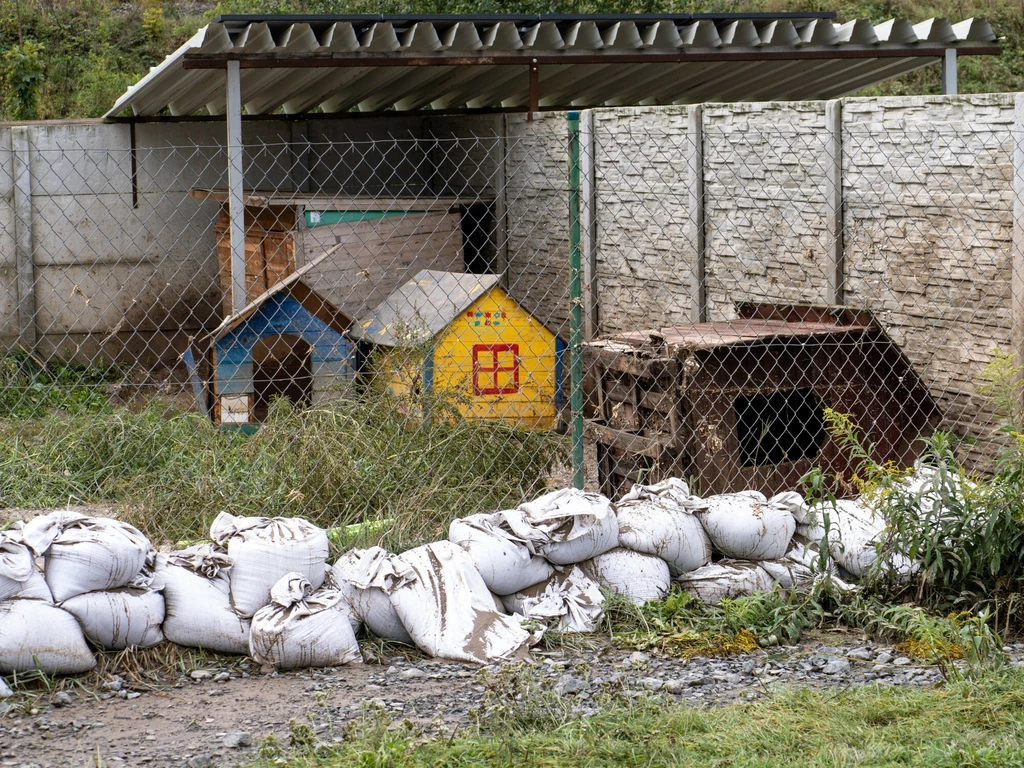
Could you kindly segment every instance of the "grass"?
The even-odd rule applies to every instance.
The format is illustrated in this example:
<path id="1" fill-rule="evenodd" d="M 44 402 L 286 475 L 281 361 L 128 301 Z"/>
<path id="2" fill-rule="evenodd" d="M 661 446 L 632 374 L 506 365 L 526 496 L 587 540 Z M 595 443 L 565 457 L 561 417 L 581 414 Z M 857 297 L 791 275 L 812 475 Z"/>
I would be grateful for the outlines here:
<path id="1" fill-rule="evenodd" d="M 244 515 L 299 515 L 325 527 L 388 519 L 395 524 L 371 527 L 349 544 L 379 543 L 398 550 L 436 538 L 452 518 L 506 506 L 541 491 L 549 465 L 563 452 L 562 437 L 548 433 L 526 431 L 456 417 L 442 402 L 433 404 L 434 417 L 428 424 L 408 415 L 408 406 L 395 398 L 381 396 L 298 410 L 281 400 L 272 408 L 268 420 L 254 436 L 217 428 L 199 414 L 169 413 L 157 404 L 136 413 L 124 408 L 105 408 L 89 413 L 53 409 L 34 419 L 0 419 L 0 442 L 11 447 L 0 456 L 0 507 L 47 508 L 69 504 L 110 505 L 117 516 L 138 526 L 157 542 L 202 538 L 214 516 L 222 510 Z"/>
<path id="2" fill-rule="evenodd" d="M 513 766 L 517 768 L 569 768 L 687 766 L 773 767 L 906 766 L 1024 766 L 1024 673 L 1006 671 L 977 680 L 956 681 L 934 689 L 898 688 L 873 684 L 837 691 L 776 691 L 756 702 L 705 709 L 674 704 L 655 697 L 611 696 L 595 716 L 581 717 L 552 697 L 544 708 L 529 696 L 517 707 L 484 710 L 476 727 L 444 736 L 426 734 L 413 724 L 388 722 L 380 712 L 370 709 L 344 731 L 345 741 L 329 746 L 296 737 L 290 750 L 273 743 L 251 768 L 282 764 L 300 768 L 353 766 L 403 768 L 434 766 Z M 529 689 L 530 681 L 517 683 Z"/>

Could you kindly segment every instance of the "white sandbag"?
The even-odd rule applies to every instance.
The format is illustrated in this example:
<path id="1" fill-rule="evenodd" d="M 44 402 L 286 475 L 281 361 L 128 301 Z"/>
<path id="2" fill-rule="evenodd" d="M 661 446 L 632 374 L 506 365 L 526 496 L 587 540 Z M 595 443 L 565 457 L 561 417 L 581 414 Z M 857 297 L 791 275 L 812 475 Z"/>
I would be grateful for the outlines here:
<path id="1" fill-rule="evenodd" d="M 77 618 L 87 639 L 104 650 L 120 650 L 130 647 L 148 648 L 161 642 L 165 639 L 161 628 L 165 617 L 165 601 L 162 593 L 163 583 L 161 576 L 141 575 L 128 585 L 117 589 L 85 593 L 66 600 L 59 606 Z"/>
<path id="2" fill-rule="evenodd" d="M 44 556 L 44 575 L 54 600 L 59 603 L 76 595 L 94 591 L 112 589 L 124 586 L 142 571 L 151 544 L 135 526 L 110 518 L 88 516 L 68 509 L 36 517 L 25 524 L 22 533 L 25 541 L 37 555 Z"/>
<path id="3" fill-rule="evenodd" d="M 374 635 L 410 645 L 414 644 L 399 617 L 386 592 L 374 584 L 383 582 L 387 579 L 397 580 L 412 578 L 410 570 L 395 565 L 392 561 L 395 556 L 380 547 L 348 551 L 336 561 L 325 581 L 325 586 L 341 591 L 353 614 Z"/>
<path id="4" fill-rule="evenodd" d="M 668 566 L 665 561 L 656 556 L 633 551 L 619 547 L 579 564 L 585 574 L 607 589 L 626 598 L 635 604 L 642 605 L 649 601 L 663 599 L 668 593 L 671 583 L 671 578 Z"/>
<path id="5" fill-rule="evenodd" d="M 525 658 L 527 647 L 533 636 L 523 628 L 515 617 L 500 614 L 494 609 L 493 597 L 466 551 L 451 542 L 443 541 L 421 546 L 394 557 L 395 566 L 411 569 L 413 578 L 382 577 L 378 581 L 388 594 L 403 624 L 417 646 L 430 656 L 462 661 L 485 663 L 517 656 Z"/>
<path id="6" fill-rule="evenodd" d="M 504 606 L 509 612 L 521 615 L 528 620 L 540 622 L 553 631 L 590 633 L 596 630 L 603 616 L 604 598 L 598 583 L 591 579 L 576 565 L 559 572 L 554 572 L 546 581 L 511 595 L 501 597 Z"/>
<path id="7" fill-rule="evenodd" d="M 4 699 L 12 697 L 14 694 L 13 690 L 10 688 L 2 678 L 0 678 L 0 699 Z"/>
<path id="8" fill-rule="evenodd" d="M 697 513 L 715 549 L 728 558 L 747 560 L 779 559 L 785 555 L 796 528 L 796 523 L 788 507 L 788 501 L 769 500 L 757 491 L 745 491 L 736 493 L 717 495 L 706 498 L 707 509 Z"/>
<path id="9" fill-rule="evenodd" d="M 705 604 L 714 605 L 726 598 L 730 599 L 772 589 L 772 578 L 757 562 L 726 559 L 703 567 L 678 577 L 676 581 L 687 591 L 693 594 Z"/>
<path id="10" fill-rule="evenodd" d="M 536 552 L 557 565 L 572 565 L 602 554 L 618 545 L 618 524 L 614 508 L 609 500 L 600 494 L 570 488 L 551 492 L 511 510 L 501 513 L 506 527 Z"/>
<path id="11" fill-rule="evenodd" d="M 835 502 L 824 502 L 812 508 L 816 516 L 814 523 L 802 530 L 805 538 L 813 542 L 820 542 L 825 535 L 824 516 L 827 512 L 829 518 L 828 539 L 829 552 L 834 561 L 855 578 L 866 576 L 878 560 L 878 547 L 885 534 L 886 522 L 882 515 L 858 499 L 842 499 Z M 893 572 L 906 577 L 915 571 L 915 566 L 903 555 L 893 555 L 889 564 Z"/>
<path id="12" fill-rule="evenodd" d="M 546 580 L 554 570 L 548 561 L 532 552 L 526 541 L 518 537 L 503 525 L 503 513 L 490 514 L 477 514 L 452 521 L 449 530 L 449 540 L 459 545 L 467 551 L 490 590 L 499 595 L 511 594 Z"/>
<path id="13" fill-rule="evenodd" d="M 219 546 L 225 546 L 233 564 L 230 572 L 232 605 L 241 617 L 251 617 L 262 607 L 270 603 L 270 589 L 287 573 L 300 573 L 318 590 L 323 583 L 329 547 L 328 537 L 325 531 L 302 518 L 286 518 L 238 517 L 222 512 L 215 519 L 210 530 L 211 537 Z"/>
<path id="14" fill-rule="evenodd" d="M 16 599 L 0 602 L 0 673 L 22 673 L 37 669 L 47 674 L 79 674 L 91 670 L 96 663 L 75 617 L 60 608 L 41 600 L 27 599 Z"/>
<path id="15" fill-rule="evenodd" d="M 797 525 L 806 524 L 812 521 L 814 517 L 813 511 L 804 498 L 800 493 L 793 491 L 786 491 L 775 495 L 769 501 L 774 504 L 781 506 L 787 509 L 793 517 Z"/>
<path id="16" fill-rule="evenodd" d="M 282 669 L 335 666 L 362 662 L 360 651 L 350 624 L 349 611 L 339 591 L 328 589 L 314 590 L 310 582 L 301 573 L 289 573 L 278 581 L 271 590 L 271 604 L 259 610 L 253 618 L 250 633 L 250 654 L 256 661 Z"/>
<path id="17" fill-rule="evenodd" d="M 687 483 L 677 478 L 671 478 L 652 486 L 635 485 L 617 504 L 619 535 L 619 545 L 631 550 L 657 556 L 666 561 L 672 575 L 688 572 L 707 564 L 711 558 L 711 543 L 695 511 L 707 508 L 702 499 L 690 495 Z"/>
<path id="18" fill-rule="evenodd" d="M 248 654 L 250 621 L 239 617 L 232 608 L 230 598 L 230 569 L 232 565 L 229 556 L 214 552 L 212 546 L 206 545 L 157 556 L 156 571 L 162 580 L 165 605 L 165 614 L 162 630 L 166 639 L 179 645 L 224 653 Z"/>
<path id="19" fill-rule="evenodd" d="M 0 600 L 15 598 L 37 599 L 52 603 L 52 596 L 42 573 L 36 566 L 32 552 L 24 542 L 19 531 L 10 530 L 0 533 Z"/>

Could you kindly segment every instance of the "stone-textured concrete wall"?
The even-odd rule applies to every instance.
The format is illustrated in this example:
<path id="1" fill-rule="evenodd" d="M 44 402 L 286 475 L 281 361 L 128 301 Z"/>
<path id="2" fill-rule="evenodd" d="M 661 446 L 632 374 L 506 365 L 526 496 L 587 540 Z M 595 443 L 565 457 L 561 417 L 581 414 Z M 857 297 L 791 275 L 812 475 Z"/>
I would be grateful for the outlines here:
<path id="1" fill-rule="evenodd" d="M 689 176 L 687 162 L 691 141 L 687 133 L 687 112 L 685 107 L 667 108 L 625 108 L 594 111 L 596 291 L 598 295 L 598 323 L 602 332 L 664 326 L 690 320 L 689 283 L 695 255 L 688 239 Z"/>
<path id="2" fill-rule="evenodd" d="M 956 97 L 919 97 L 899 99 L 845 99 L 842 119 L 846 303 L 871 310 L 908 356 L 940 405 L 947 419 L 946 427 L 981 440 L 967 449 L 977 458 L 992 449 L 991 434 L 997 421 L 986 398 L 978 392 L 984 366 L 992 360 L 994 347 L 1010 350 L 1011 307 L 1010 294 L 1014 200 L 1013 179 L 1013 148 L 1014 98 L 1012 93 Z"/>
<path id="3" fill-rule="evenodd" d="M 565 114 L 544 112 L 532 121 L 521 115 L 506 116 L 507 145 L 505 162 L 508 245 L 507 284 L 512 295 L 553 330 L 568 334 L 568 244 L 569 222 L 568 193 L 568 132 Z"/>
<path id="4" fill-rule="evenodd" d="M 1011 342 L 1010 264 L 1014 217 L 1013 165 L 1014 94 L 968 96 L 841 100 L 841 174 L 845 304 L 871 310 L 910 359 L 947 417 L 944 426 L 976 441 L 965 449 L 982 464 L 991 453 L 996 417 L 978 385 L 996 346 L 1007 350 Z M 708 319 L 733 318 L 735 303 L 746 300 L 827 304 L 832 241 L 830 201 L 836 181 L 823 102 L 705 105 L 702 120 Z M 685 277 L 691 269 L 685 108 L 594 109 L 597 292 L 601 333 L 689 321 L 689 294 Z M 528 294 L 537 280 L 560 288 L 534 304 L 543 318 L 562 323 L 567 313 L 565 227 L 561 218 L 568 200 L 563 180 L 550 177 L 566 165 L 561 150 L 566 117 L 551 114 L 536 122 L 518 121 L 509 146 L 530 147 L 516 190 L 533 189 L 534 202 L 520 215 L 528 233 L 544 232 L 544 237 L 520 237 L 524 287 Z M 546 135 L 559 138 L 547 152 L 535 147 Z"/>
<path id="5" fill-rule="evenodd" d="M 821 304 L 825 299 L 826 270 L 823 257 L 829 243 L 826 200 L 832 185 L 827 176 L 828 159 L 824 126 L 824 102 L 710 105 L 704 108 L 704 177 L 707 250 L 707 291 L 710 320 L 732 319 L 737 301 L 750 300 Z"/>

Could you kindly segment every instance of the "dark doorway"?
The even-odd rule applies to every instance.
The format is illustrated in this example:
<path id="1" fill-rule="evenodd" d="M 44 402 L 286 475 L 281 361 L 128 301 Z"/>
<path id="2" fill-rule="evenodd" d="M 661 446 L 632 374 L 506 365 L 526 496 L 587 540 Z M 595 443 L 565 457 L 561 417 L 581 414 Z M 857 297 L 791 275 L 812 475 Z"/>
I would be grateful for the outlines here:
<path id="1" fill-rule="evenodd" d="M 742 467 L 750 467 L 776 464 L 817 457 L 825 440 L 825 428 L 822 404 L 813 389 L 808 388 L 737 397 L 734 403 Z"/>
<path id="2" fill-rule="evenodd" d="M 289 334 L 281 334 L 260 340 L 253 349 L 254 401 L 253 416 L 258 421 L 265 421 L 272 398 L 285 397 L 296 405 L 307 405 L 311 402 L 312 384 L 311 346 L 299 337 Z"/>
<path id="3" fill-rule="evenodd" d="M 497 238 L 495 213 L 493 204 L 475 203 L 462 207 L 461 225 L 463 240 L 463 253 L 466 272 L 474 274 L 494 274 L 497 267 L 497 253 L 496 242 Z"/>

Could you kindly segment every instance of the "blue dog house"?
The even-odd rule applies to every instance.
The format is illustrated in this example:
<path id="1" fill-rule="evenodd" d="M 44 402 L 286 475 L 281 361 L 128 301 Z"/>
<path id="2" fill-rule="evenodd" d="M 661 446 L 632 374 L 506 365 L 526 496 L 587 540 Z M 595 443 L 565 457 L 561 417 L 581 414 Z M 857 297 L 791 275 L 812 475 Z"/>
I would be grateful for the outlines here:
<path id="1" fill-rule="evenodd" d="M 225 319 L 213 334 L 211 395 L 213 420 L 219 424 L 254 424 L 264 420 L 273 397 L 285 397 L 299 405 L 309 405 L 340 394 L 354 381 L 356 372 L 354 345 L 343 336 L 354 321 L 309 287 L 302 279 L 306 270 L 300 270 L 277 283 L 255 299 L 240 312 Z"/>

